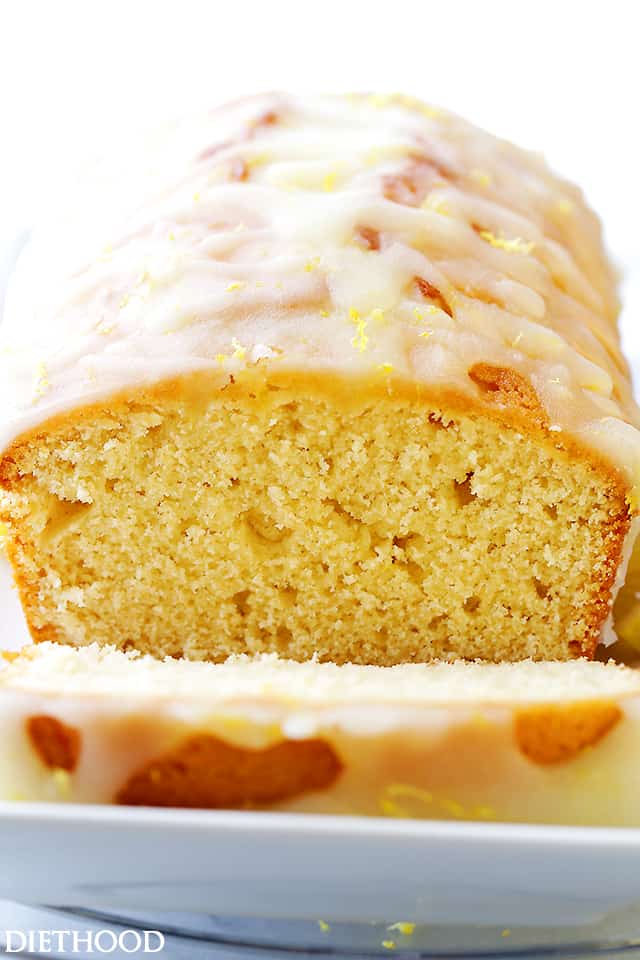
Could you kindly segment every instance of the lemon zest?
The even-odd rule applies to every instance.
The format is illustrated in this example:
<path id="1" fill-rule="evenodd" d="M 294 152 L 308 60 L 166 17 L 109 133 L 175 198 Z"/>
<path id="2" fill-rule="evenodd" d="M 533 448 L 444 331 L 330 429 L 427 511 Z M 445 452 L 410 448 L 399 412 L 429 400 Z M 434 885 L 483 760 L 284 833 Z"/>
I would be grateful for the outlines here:
<path id="1" fill-rule="evenodd" d="M 565 197 L 561 197 L 557 202 L 555 206 L 556 211 L 563 215 L 567 215 L 573 213 L 575 208 L 573 202 L 569 199 Z"/>
<path id="2" fill-rule="evenodd" d="M 387 787 L 388 796 L 416 799 L 420 800 L 426 803 L 433 803 L 433 794 L 423 789 L 411 784 L 393 783 Z"/>
<path id="3" fill-rule="evenodd" d="M 269 162 L 271 158 L 271 155 L 265 152 L 261 152 L 250 157 L 246 158 L 245 163 L 247 167 L 251 170 L 258 166 L 262 165 Z"/>
<path id="4" fill-rule="evenodd" d="M 495 820 L 497 816 L 495 809 L 489 806 L 484 805 L 480 805 L 473 808 L 472 813 L 473 817 L 482 820 Z"/>
<path id="5" fill-rule="evenodd" d="M 415 930 L 416 924 L 412 922 L 399 921 L 388 926 L 387 929 L 390 931 L 398 931 L 404 936 L 412 936 Z"/>
<path id="6" fill-rule="evenodd" d="M 432 304 L 428 304 L 422 308 L 417 307 L 417 306 L 413 308 L 413 312 L 414 316 L 419 322 L 423 322 L 426 318 L 425 314 L 434 314 L 440 312 L 440 308 L 439 308 Z"/>
<path id="7" fill-rule="evenodd" d="M 510 253 L 516 253 L 524 255 L 530 254 L 536 245 L 533 241 L 525 241 L 518 237 L 511 239 L 505 238 L 502 234 L 496 235 L 488 230 L 482 230 L 479 234 L 480 237 L 492 246 Z"/>
<path id="8" fill-rule="evenodd" d="M 60 796 L 67 797 L 71 795 L 71 777 L 68 771 L 62 768 L 58 767 L 52 771 L 52 780 Z"/>
<path id="9" fill-rule="evenodd" d="M 360 352 L 364 352 L 367 348 L 370 339 L 366 333 L 367 319 L 363 318 L 360 313 L 353 307 L 349 309 L 349 318 L 356 326 L 356 333 L 351 341 L 352 345 Z"/>
<path id="10" fill-rule="evenodd" d="M 35 393 L 36 397 L 40 397 L 47 393 L 51 386 L 48 374 L 47 365 L 43 362 L 38 363 Z"/>
<path id="11" fill-rule="evenodd" d="M 445 811 L 455 818 L 463 818 L 465 814 L 465 809 L 458 801 L 447 799 L 442 799 L 442 805 Z"/>
<path id="12" fill-rule="evenodd" d="M 325 175 L 322 182 L 322 187 L 325 192 L 332 192 L 335 188 L 337 176 L 335 170 Z"/>
<path id="13" fill-rule="evenodd" d="M 244 359 L 246 355 L 246 348 L 242 346 L 240 342 L 234 337 L 232 340 L 232 346 L 234 347 L 234 351 L 232 355 L 233 359 Z"/>
<path id="14" fill-rule="evenodd" d="M 428 791 L 411 784 L 392 783 L 385 789 L 381 806 L 386 807 L 391 811 L 394 806 L 398 810 L 403 810 L 395 801 L 399 799 L 413 800 L 429 806 L 433 805 L 434 799 L 433 795 Z M 396 812 L 390 812 L 392 816 L 398 815 Z M 403 812 L 399 815 L 404 816 L 407 815 Z"/>
<path id="15" fill-rule="evenodd" d="M 476 168 L 470 171 L 470 177 L 477 183 L 481 186 L 486 187 L 491 184 L 491 178 L 489 174 L 485 171 Z"/>
<path id="16" fill-rule="evenodd" d="M 404 809 L 401 805 L 390 799 L 383 796 L 380 801 L 380 810 L 383 815 L 391 818 L 404 819 L 410 816 L 409 812 Z"/>
<path id="17" fill-rule="evenodd" d="M 422 209 L 428 209 L 443 216 L 451 217 L 451 210 L 441 198 L 428 194 L 422 204 Z"/>

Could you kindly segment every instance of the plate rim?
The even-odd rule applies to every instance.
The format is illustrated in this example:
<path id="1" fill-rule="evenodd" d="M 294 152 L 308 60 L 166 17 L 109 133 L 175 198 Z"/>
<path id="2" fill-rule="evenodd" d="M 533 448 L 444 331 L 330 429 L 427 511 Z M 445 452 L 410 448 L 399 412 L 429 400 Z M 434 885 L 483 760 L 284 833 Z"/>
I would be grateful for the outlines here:
<path id="1" fill-rule="evenodd" d="M 423 842 L 470 841 L 476 844 L 537 846 L 550 844 L 557 848 L 617 848 L 628 853 L 640 849 L 640 827 L 510 823 L 481 823 L 474 821 L 425 820 L 273 811 L 206 810 L 183 808 L 133 807 L 97 804 L 2 801 L 0 805 L 0 830 L 13 823 L 46 826 L 82 826 L 125 827 L 137 830 L 152 831 L 160 827 L 176 832 L 202 831 L 265 834 L 286 833 L 290 836 L 358 837 L 370 840 L 400 839 Z"/>

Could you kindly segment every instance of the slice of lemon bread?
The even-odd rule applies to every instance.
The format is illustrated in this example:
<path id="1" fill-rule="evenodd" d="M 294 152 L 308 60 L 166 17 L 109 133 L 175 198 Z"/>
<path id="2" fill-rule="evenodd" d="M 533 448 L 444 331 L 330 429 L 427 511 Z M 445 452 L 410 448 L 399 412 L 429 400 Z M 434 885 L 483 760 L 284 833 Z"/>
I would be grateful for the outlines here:
<path id="1" fill-rule="evenodd" d="M 5 744 L 0 760 L 1 799 L 46 800 L 218 808 L 250 808 L 433 818 L 597 824 L 640 825 L 636 799 L 640 783 L 640 674 L 628 668 L 594 662 L 493 664 L 467 662 L 401 665 L 389 668 L 280 660 L 274 655 L 233 658 L 221 665 L 157 659 L 91 645 L 79 650 L 45 642 L 27 647 L 0 669 L 0 708 Z"/>
<path id="2" fill-rule="evenodd" d="M 2 336 L 0 482 L 9 553 L 32 636 L 80 645 L 96 641 L 163 655 L 219 660 L 231 653 L 274 651 L 291 658 L 380 664 L 458 657 L 510 660 L 592 656 L 601 636 L 608 638 L 611 607 L 632 542 L 640 451 L 638 417 L 617 335 L 615 282 L 601 245 L 599 225 L 575 188 L 551 174 L 542 161 L 454 117 L 402 96 L 295 97 L 270 95 L 249 99 L 173 127 L 121 167 L 99 171 L 51 232 L 45 231 L 19 267 Z"/>

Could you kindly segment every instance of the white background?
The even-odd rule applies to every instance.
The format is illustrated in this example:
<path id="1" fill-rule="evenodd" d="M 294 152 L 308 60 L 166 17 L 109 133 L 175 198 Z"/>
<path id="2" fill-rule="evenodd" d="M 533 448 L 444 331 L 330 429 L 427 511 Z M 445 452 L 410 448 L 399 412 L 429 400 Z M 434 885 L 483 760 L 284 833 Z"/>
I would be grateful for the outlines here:
<path id="1" fill-rule="evenodd" d="M 127 131 L 156 117 L 264 89 L 405 91 L 459 112 L 493 131 L 546 154 L 556 168 L 581 184 L 605 222 L 609 247 L 628 277 L 624 326 L 628 338 L 640 311 L 640 4 L 635 0 L 436 0 L 222 0 L 75 2 L 71 0 L 0 0 L 0 244 L 8 245 L 18 226 L 32 222 L 56 184 L 60 168 L 126 141 Z"/>

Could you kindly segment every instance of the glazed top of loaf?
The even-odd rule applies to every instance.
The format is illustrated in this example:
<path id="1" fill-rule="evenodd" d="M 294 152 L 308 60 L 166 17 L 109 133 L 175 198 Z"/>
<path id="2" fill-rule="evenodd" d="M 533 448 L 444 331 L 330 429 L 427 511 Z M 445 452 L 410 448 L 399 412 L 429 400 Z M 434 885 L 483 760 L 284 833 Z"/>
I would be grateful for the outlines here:
<path id="1" fill-rule="evenodd" d="M 640 477 L 639 421 L 617 335 L 615 278 L 602 249 L 599 224 L 576 188 L 552 174 L 541 158 L 477 129 L 456 116 L 401 95 L 296 96 L 269 94 L 239 101 L 171 126 L 94 171 L 33 241 L 18 266 L 9 294 L 0 345 L 0 449 L 50 417 L 130 388 L 205 368 L 215 383 L 248 368 L 343 376 L 360 385 L 407 383 L 478 399 L 480 386 L 468 375 L 474 364 L 488 363 L 520 373 L 536 391 L 547 430 L 597 451 L 624 476 L 635 508 Z"/>

